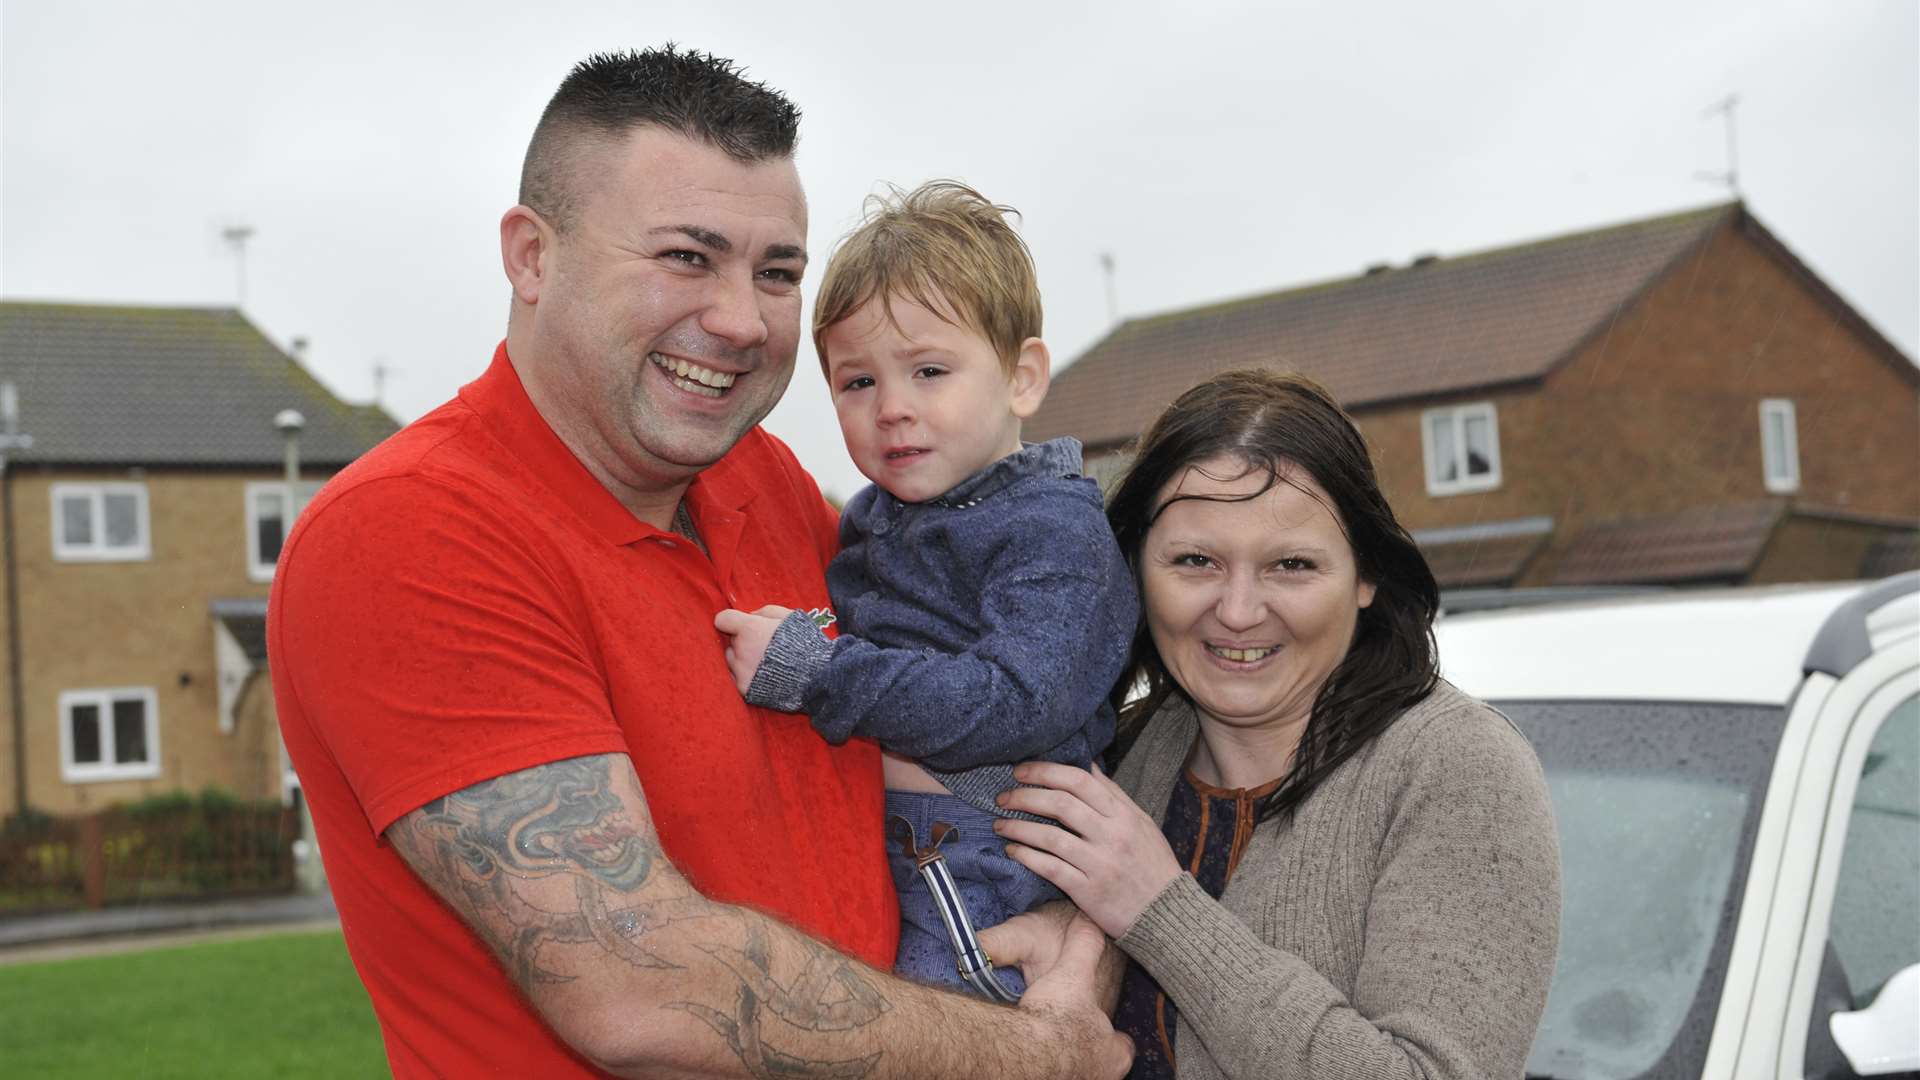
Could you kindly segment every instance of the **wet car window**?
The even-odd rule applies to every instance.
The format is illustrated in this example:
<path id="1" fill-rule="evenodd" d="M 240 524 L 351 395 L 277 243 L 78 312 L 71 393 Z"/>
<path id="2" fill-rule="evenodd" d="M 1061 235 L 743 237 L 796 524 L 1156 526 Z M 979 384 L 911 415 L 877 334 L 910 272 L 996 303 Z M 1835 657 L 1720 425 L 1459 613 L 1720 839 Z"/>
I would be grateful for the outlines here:
<path id="1" fill-rule="evenodd" d="M 1834 902 L 1830 938 L 1855 1008 L 1870 1004 L 1891 974 L 1920 960 L 1920 698 L 1908 698 L 1892 711 L 1870 745 L 1854 801 Z"/>
<path id="2" fill-rule="evenodd" d="M 1764 791 L 1784 724 L 1784 710 L 1766 706 L 1629 702 L 1497 703 L 1535 743 L 1553 797 L 1562 852 L 1565 897 L 1559 961 L 1545 1016 L 1527 1070 L 1561 1079 L 1699 1076 L 1722 983 Z"/>

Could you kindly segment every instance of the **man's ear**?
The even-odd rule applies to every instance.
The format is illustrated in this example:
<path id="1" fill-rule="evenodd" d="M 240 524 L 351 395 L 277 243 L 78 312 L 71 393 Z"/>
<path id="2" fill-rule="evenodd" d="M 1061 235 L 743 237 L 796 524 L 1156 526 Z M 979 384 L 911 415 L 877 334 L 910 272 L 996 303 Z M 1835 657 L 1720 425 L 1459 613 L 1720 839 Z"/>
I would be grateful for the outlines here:
<path id="1" fill-rule="evenodd" d="M 554 231 L 535 210 L 523 205 L 515 205 L 504 214 L 500 223 L 500 241 L 504 271 L 512 286 L 516 299 L 526 304 L 536 304 L 548 269 L 548 262 L 555 236 Z"/>
<path id="2" fill-rule="evenodd" d="M 1050 387 L 1050 352 L 1042 339 L 1034 337 L 1022 341 L 1011 376 L 1013 389 L 1012 410 L 1015 416 L 1023 420 L 1030 418 L 1038 410 Z"/>

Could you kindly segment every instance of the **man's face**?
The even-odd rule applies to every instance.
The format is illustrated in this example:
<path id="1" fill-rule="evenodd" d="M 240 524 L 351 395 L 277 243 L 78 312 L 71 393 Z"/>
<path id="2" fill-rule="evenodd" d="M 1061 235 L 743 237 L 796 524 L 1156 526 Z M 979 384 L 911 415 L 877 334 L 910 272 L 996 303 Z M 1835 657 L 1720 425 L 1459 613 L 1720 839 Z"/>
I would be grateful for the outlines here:
<path id="1" fill-rule="evenodd" d="M 776 404 L 791 378 L 800 331 L 800 280 L 805 264 L 806 207 L 798 176 L 790 158 L 744 165 L 707 145 L 661 129 L 641 126 L 611 146 L 582 155 L 577 176 L 580 209 L 569 229 L 550 246 L 534 314 L 534 358 L 515 358 L 532 397 L 556 432 L 618 496 L 672 488 L 719 459 Z"/>

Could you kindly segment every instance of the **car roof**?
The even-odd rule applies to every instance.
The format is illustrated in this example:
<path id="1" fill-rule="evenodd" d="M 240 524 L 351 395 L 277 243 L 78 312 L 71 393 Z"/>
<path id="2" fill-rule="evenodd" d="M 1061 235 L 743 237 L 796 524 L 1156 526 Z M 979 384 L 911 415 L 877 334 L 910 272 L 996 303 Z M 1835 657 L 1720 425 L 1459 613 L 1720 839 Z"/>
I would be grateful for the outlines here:
<path id="1" fill-rule="evenodd" d="M 1877 611 L 1896 598 L 1911 600 L 1916 582 L 1910 574 L 1881 583 L 1858 582 L 1706 589 L 1443 617 L 1435 625 L 1442 675 L 1468 693 L 1487 700 L 1620 700 L 1709 701 L 1785 705 L 1800 683 L 1810 648 L 1832 616 L 1857 622 L 1873 614 L 1847 602 L 1858 598 L 1871 601 Z"/>

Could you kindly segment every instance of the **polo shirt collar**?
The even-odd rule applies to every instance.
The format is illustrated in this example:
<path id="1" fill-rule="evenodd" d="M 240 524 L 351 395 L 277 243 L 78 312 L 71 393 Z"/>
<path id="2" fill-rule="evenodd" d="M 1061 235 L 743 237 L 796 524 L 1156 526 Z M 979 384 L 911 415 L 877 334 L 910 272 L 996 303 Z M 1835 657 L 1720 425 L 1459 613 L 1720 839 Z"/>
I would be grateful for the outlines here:
<path id="1" fill-rule="evenodd" d="M 458 394 L 521 463 L 611 545 L 624 545 L 667 534 L 636 517 L 601 484 L 555 433 L 531 401 L 502 341 L 484 375 L 461 389 Z M 697 519 L 706 520 L 715 510 L 737 510 L 743 508 L 750 493 L 734 490 L 739 485 L 709 484 L 706 475 L 721 462 L 695 478 L 685 497 Z"/>

